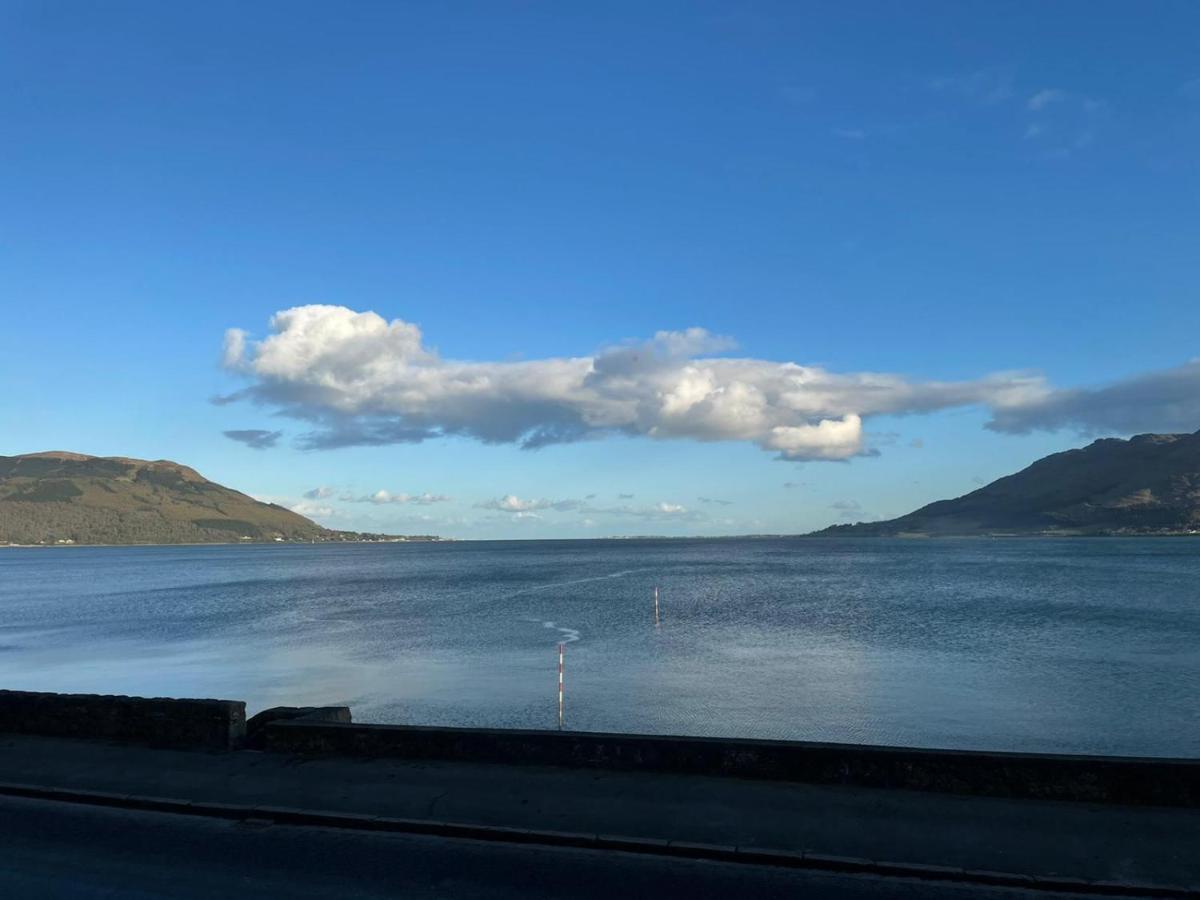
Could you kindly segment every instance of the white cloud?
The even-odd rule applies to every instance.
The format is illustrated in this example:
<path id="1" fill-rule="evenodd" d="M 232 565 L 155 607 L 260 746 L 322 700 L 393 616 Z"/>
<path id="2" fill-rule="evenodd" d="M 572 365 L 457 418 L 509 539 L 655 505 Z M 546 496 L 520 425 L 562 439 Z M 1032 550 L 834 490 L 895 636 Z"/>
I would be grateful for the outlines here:
<path id="1" fill-rule="evenodd" d="M 861 454 L 863 450 L 863 434 L 861 416 L 849 414 L 840 420 L 824 419 L 814 425 L 786 426 L 774 426 L 764 442 L 765 447 L 779 451 L 783 457 L 791 459 L 842 459 Z"/>
<path id="2" fill-rule="evenodd" d="M 1066 160 L 1092 144 L 1109 115 L 1109 107 L 1105 101 L 1057 89 L 1044 89 L 1030 96 L 1026 104 L 1032 120 L 1027 123 L 1024 133 L 1024 139 L 1037 147 L 1046 159 Z"/>
<path id="3" fill-rule="evenodd" d="M 1061 89 L 1051 88 L 1041 90 L 1032 95 L 1027 102 L 1027 108 L 1032 111 L 1041 111 L 1052 103 L 1061 102 L 1067 98 L 1067 93 Z"/>
<path id="4" fill-rule="evenodd" d="M 243 363 L 246 351 L 246 332 L 238 328 L 229 328 L 225 333 L 222 358 L 223 365 L 227 368 L 236 369 Z"/>
<path id="5" fill-rule="evenodd" d="M 613 434 L 704 441 L 748 441 L 789 460 L 840 460 L 872 452 L 864 447 L 863 420 L 872 415 L 914 414 L 972 405 L 1010 406 L 1039 399 L 1050 392 L 1040 376 L 1010 372 L 965 382 L 912 381 L 899 375 L 872 372 L 834 373 L 820 367 L 742 357 L 704 357 L 732 345 L 697 328 L 681 332 L 660 332 L 650 341 L 613 347 L 594 355 L 513 362 L 472 362 L 444 359 L 425 346 L 418 326 L 343 307 L 315 305 L 284 310 L 272 317 L 270 336 L 253 342 L 237 329 L 227 341 L 227 366 L 253 380 L 236 395 L 316 425 L 301 444 L 313 448 L 419 441 L 445 435 L 465 435 L 488 443 L 517 442 L 528 449 Z"/>
<path id="6" fill-rule="evenodd" d="M 287 508 L 296 513 L 311 518 L 337 518 L 337 512 L 332 507 L 307 500 L 303 500 L 295 503 L 287 504 Z"/>
<path id="7" fill-rule="evenodd" d="M 1010 99 L 1013 95 L 1013 72 L 1008 69 L 987 68 L 933 79 L 928 83 L 936 91 L 959 96 L 967 100 L 986 105 L 998 103 Z"/>
<path id="8" fill-rule="evenodd" d="M 486 500 L 475 504 L 477 508 L 512 514 L 513 518 L 541 518 L 540 513 L 547 511 L 567 512 L 572 511 L 588 517 L 607 517 L 658 520 L 674 520 L 697 521 L 706 518 L 703 514 L 689 509 L 684 505 L 672 502 L 662 501 L 646 506 L 634 506 L 626 504 L 615 506 L 598 506 L 576 499 L 551 500 L 542 498 L 536 499 L 526 499 L 510 494 L 497 499 Z M 726 501 L 705 501 L 721 503 Z"/>
<path id="9" fill-rule="evenodd" d="M 404 504 L 427 505 L 452 500 L 449 496 L 432 494 L 427 492 L 418 494 L 398 493 L 394 494 L 386 490 L 381 489 L 371 494 L 363 496 L 344 495 L 340 498 L 344 501 L 358 503 L 370 503 L 378 505 L 393 504 Z"/>
<path id="10" fill-rule="evenodd" d="M 321 486 L 302 493 L 304 498 L 315 500 L 318 499 L 326 499 L 332 496 L 335 492 L 334 488 L 326 486 Z"/>
<path id="11" fill-rule="evenodd" d="M 497 499 L 492 499 L 474 504 L 476 508 L 487 509 L 509 512 L 525 512 L 552 509 L 558 511 L 567 511 L 577 509 L 583 505 L 579 500 L 522 499 L 515 495 L 509 494 Z"/>

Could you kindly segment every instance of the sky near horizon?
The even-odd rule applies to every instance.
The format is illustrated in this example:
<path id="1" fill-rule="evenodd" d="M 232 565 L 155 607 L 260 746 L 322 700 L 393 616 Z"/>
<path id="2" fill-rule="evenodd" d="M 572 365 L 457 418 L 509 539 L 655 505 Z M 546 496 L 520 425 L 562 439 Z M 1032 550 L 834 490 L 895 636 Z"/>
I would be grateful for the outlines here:
<path id="1" fill-rule="evenodd" d="M 635 3 L 0 2 L 0 455 L 53 449 L 176 460 L 223 484 L 290 506 L 330 527 L 475 538 L 790 532 L 902 514 L 1101 436 L 1200 429 L 1200 5 L 1191 2 Z"/>

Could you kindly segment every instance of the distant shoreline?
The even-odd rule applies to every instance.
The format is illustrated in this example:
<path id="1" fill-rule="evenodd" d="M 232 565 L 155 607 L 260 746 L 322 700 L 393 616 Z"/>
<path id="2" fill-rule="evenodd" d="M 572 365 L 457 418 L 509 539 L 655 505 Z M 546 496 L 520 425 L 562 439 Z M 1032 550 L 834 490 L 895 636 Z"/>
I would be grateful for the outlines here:
<path id="1" fill-rule="evenodd" d="M 455 543 L 457 539 L 441 537 L 434 539 L 356 540 L 318 541 L 220 541 L 160 543 L 156 542 L 122 543 L 76 543 L 30 544 L 0 543 L 0 549 L 63 549 L 113 547 L 117 548 L 138 547 L 196 547 L 255 546 L 301 546 L 359 544 L 412 544 Z"/>
<path id="2" fill-rule="evenodd" d="M 848 540 L 870 542 L 875 540 L 934 541 L 991 540 L 1042 540 L 1182 538 L 1200 538 L 1200 532 L 1160 532 L 1141 534 L 999 534 L 947 535 L 914 534 L 898 535 L 832 535 L 819 533 L 726 535 L 647 535 L 591 537 L 503 538 L 448 538 L 401 540 L 284 541 L 254 541 L 151 543 L 118 543 L 24 544 L 0 543 L 0 549 L 30 549 L 208 547 L 323 546 L 355 544 L 524 543 L 560 541 L 580 542 L 651 541 L 677 541 Z"/>

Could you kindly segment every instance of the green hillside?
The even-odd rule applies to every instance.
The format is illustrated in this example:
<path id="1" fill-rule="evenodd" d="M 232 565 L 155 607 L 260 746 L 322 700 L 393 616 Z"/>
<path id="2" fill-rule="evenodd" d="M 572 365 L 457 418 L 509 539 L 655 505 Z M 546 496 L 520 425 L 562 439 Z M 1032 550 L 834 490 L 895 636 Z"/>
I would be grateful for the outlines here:
<path id="1" fill-rule="evenodd" d="M 962 497 L 935 502 L 904 516 L 886 521 L 833 526 L 818 534 L 833 536 L 1024 534 L 1180 534 L 1200 531 L 1200 433 L 1192 434 L 1142 434 L 1127 440 L 1109 438 L 1098 440 L 1084 448 L 1053 454 L 1014 474 L 999 479 Z"/>
<path id="2" fill-rule="evenodd" d="M 117 457 L 97 457 L 65 452 L 50 452 L 0 458 L 0 543 L 25 544 L 83 543 L 88 544 L 187 543 L 290 540 L 345 540 L 347 535 L 325 529 L 308 519 L 275 504 L 264 503 L 205 479 L 191 468 L 169 461 L 148 461 Z"/>

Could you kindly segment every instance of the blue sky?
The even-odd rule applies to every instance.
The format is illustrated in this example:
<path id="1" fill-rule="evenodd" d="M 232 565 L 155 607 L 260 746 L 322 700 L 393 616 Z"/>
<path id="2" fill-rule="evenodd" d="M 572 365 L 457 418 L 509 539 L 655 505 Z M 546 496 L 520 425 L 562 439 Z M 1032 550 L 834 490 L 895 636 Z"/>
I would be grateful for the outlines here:
<path id="1" fill-rule="evenodd" d="M 1200 428 L 1198 260 L 1200 256 L 1200 9 L 1193 3 L 387 3 L 30 3 L 0 2 L 0 377 L 0 454 L 55 449 L 178 460 L 225 484 L 302 509 L 329 526 L 474 537 L 796 532 L 842 521 L 897 515 L 1101 435 Z M 221 363 L 229 329 L 241 336 Z"/>

